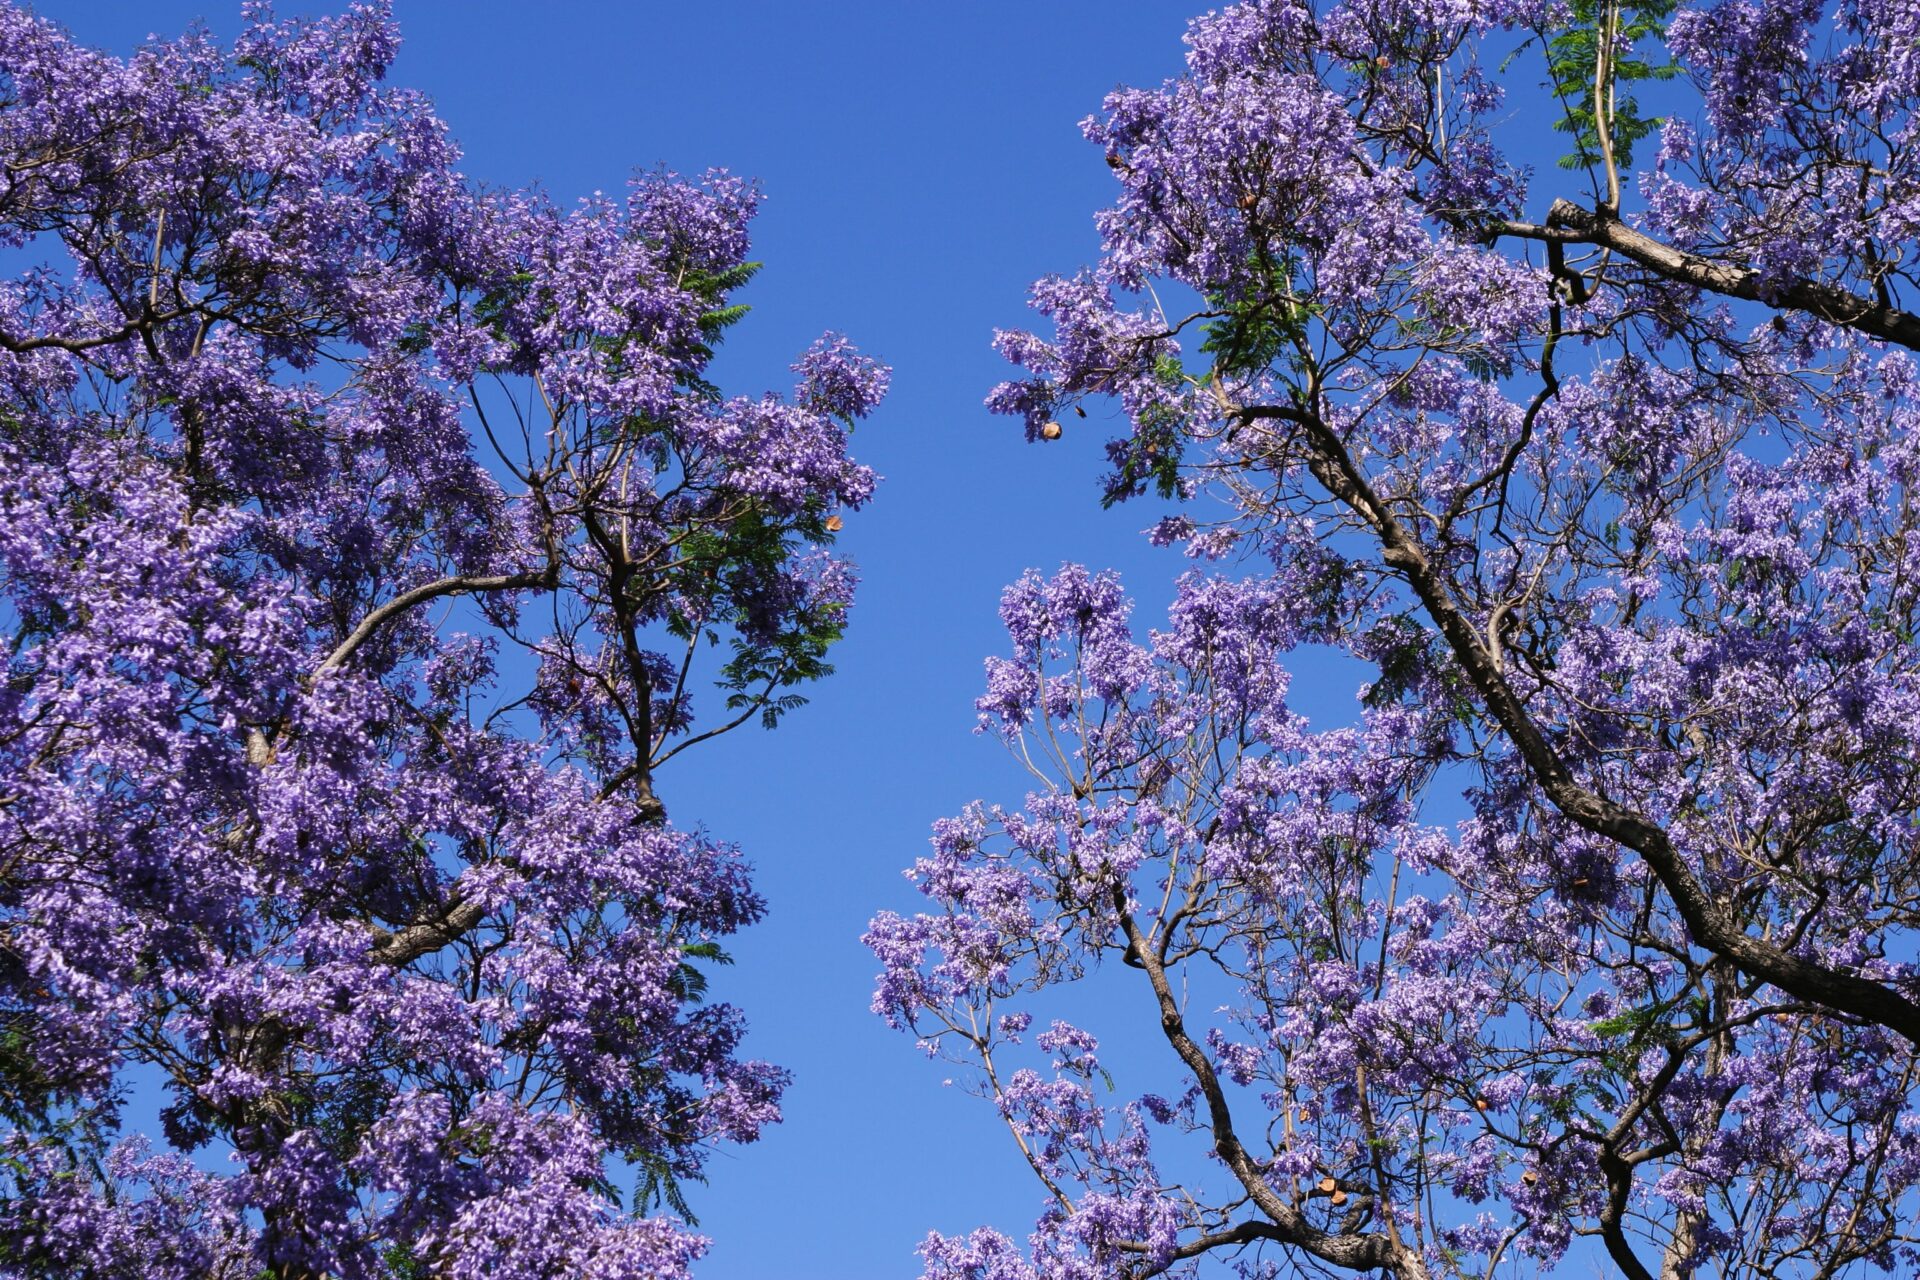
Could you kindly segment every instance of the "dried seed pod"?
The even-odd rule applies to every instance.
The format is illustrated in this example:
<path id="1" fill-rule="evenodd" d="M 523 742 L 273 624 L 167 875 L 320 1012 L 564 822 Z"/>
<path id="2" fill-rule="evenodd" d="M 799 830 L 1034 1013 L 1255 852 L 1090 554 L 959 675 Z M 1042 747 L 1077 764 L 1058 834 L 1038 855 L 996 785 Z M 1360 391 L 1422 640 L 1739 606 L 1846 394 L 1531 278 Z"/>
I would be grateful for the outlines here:
<path id="1" fill-rule="evenodd" d="M 828 516 L 824 522 L 824 528 L 829 532 L 838 532 L 844 527 L 844 523 L 841 517 L 837 514 Z"/>
<path id="2" fill-rule="evenodd" d="M 1329 1193 L 1337 1191 L 1338 1187 L 1337 1181 L 1333 1176 L 1322 1177 L 1318 1184 L 1318 1190 Z"/>
<path id="3" fill-rule="evenodd" d="M 1059 422 L 1050 420 L 1043 425 L 1039 434 L 1046 440 L 1055 440 L 1061 437 L 1063 429 Z"/>

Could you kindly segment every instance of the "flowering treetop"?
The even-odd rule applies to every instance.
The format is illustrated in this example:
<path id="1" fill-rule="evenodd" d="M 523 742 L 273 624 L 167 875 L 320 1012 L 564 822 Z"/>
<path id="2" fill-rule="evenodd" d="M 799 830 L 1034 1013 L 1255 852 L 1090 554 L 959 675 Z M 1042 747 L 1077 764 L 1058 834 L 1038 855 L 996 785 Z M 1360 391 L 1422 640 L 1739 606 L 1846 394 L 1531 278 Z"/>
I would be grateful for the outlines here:
<path id="1" fill-rule="evenodd" d="M 799 357 L 791 396 L 726 397 L 705 378 L 714 343 L 740 315 L 756 189 L 721 172 L 693 181 L 658 172 L 564 210 L 533 191 L 478 191 L 424 99 L 381 83 L 398 38 L 384 4 L 296 24 L 255 3 L 231 52 L 197 32 L 118 61 L 77 47 L 51 23 L 0 3 L 0 242 L 27 269 L 0 286 L 0 758 L 0 1272 L 75 1277 L 654 1277 L 680 1275 L 701 1242 L 649 1208 L 697 1175 L 711 1142 L 750 1140 L 776 1116 L 785 1073 L 741 1056 L 738 1011 L 699 999 L 720 939 L 762 912 L 736 849 L 666 820 L 655 771 L 684 749 L 753 717 L 772 723 L 826 667 L 854 588 L 832 536 L 875 479 L 847 455 L 847 432 L 884 394 L 888 374 L 831 334 Z M 124 1135 L 122 1113 L 134 1080 L 162 1090 L 161 1133 Z M 637 1200 L 624 1208 L 608 1159 L 639 1167 Z"/>
<path id="2" fill-rule="evenodd" d="M 1044 440 L 1087 409 L 1118 402 L 1107 501 L 1155 492 L 1184 504 L 1152 536 L 1259 572 L 1238 579 L 1198 567 L 1181 580 L 1166 629 L 1138 639 L 1117 581 L 1073 567 L 1008 590 L 1009 656 L 991 660 L 981 716 L 1037 775 L 1023 808 L 978 807 L 940 826 L 914 873 L 930 909 L 875 920 L 879 1011 L 966 1064 L 1015 1134 L 1048 1199 L 1025 1252 L 994 1231 L 927 1242 L 928 1277 L 1015 1280 L 1195 1273 L 1213 1258 L 1249 1277 L 1333 1271 L 1413 1277 L 1528 1274 L 1599 1249 L 1622 1276 L 1831 1276 L 1920 1266 L 1920 647 L 1920 529 L 1914 510 L 1920 187 L 1920 10 L 1908 3 L 1458 3 L 1253 1 L 1193 22 L 1185 74 L 1156 90 L 1118 90 L 1084 127 L 1118 181 L 1096 267 L 1035 286 L 1050 332 L 998 335 L 1022 374 L 990 397 Z M 1061 1023 L 1037 1038 L 1048 992 L 1105 961 L 1187 1082 L 1176 1095 L 1106 1094 L 1093 1034 Z M 1372 669 L 1350 727 L 1310 726 L 1287 705 L 1287 655 L 1304 645 L 1334 646 Z M 1562 173 L 1530 171 L 1544 140 L 1569 153 Z"/>

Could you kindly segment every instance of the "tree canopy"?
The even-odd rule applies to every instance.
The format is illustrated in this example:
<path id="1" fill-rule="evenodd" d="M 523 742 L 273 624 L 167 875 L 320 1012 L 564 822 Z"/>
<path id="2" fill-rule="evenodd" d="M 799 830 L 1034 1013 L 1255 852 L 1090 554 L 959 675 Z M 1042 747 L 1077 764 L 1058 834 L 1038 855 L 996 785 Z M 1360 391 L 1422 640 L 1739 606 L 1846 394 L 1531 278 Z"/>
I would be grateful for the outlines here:
<path id="1" fill-rule="evenodd" d="M 257 5 L 232 50 L 199 31 L 119 60 L 78 47 L 53 24 L 0 2 L 0 249 L 29 268 L 0 285 L 0 636 L 0 1273 L 68 1278 L 665 1277 L 681 1275 L 702 1244 L 674 1214 L 713 1143 L 749 1141 L 778 1116 L 785 1072 L 742 1055 L 739 1011 L 701 998 L 725 937 L 763 912 L 739 852 L 692 825 L 669 825 L 656 771 L 691 745 L 795 707 L 844 626 L 854 577 L 830 549 L 843 512 L 868 501 L 875 477 L 847 456 L 848 431 L 884 394 L 888 373 L 832 334 L 798 357 L 792 395 L 726 396 L 706 378 L 714 346 L 741 315 L 757 189 L 732 175 L 643 174 L 623 194 L 561 208 L 534 190 L 481 190 L 421 96 L 381 84 L 398 38 L 384 3 L 315 22 L 282 21 Z M 159 1134 L 122 1123 L 135 1089 L 163 1095 Z M 630 1198 L 611 1172 L 637 1170 Z"/>
<path id="2" fill-rule="evenodd" d="M 1082 127 L 1117 182 L 1096 265 L 1034 286 L 1046 330 L 997 336 L 1019 373 L 990 397 L 1037 441 L 1072 439 L 1090 410 L 1122 419 L 1102 498 L 1175 502 L 1150 536 L 1191 554 L 1164 627 L 1138 635 L 1118 579 L 1074 566 L 1010 586 L 980 717 L 1035 775 L 1024 804 L 980 804 L 936 826 L 932 852 L 913 867 L 927 910 L 875 918 L 876 1011 L 971 1071 L 1035 1172 L 1044 1209 L 1024 1249 L 995 1229 L 925 1243 L 928 1280 L 1072 1280 L 1161 1274 L 1503 1276 L 1603 1265 L 1632 1280 L 1906 1274 L 1920 1266 L 1920 623 L 1915 278 L 1920 262 L 1920 10 L 1902 0 L 1835 3 L 1248 0 L 1192 23 L 1184 74 L 1155 89 L 1118 89 Z M 1135 1015 L 1097 1030 L 1109 1043 L 1157 1040 L 1186 1083 L 1163 1097 L 1108 1076 L 1094 1031 L 1057 1018 L 1072 984 L 1097 979 L 1131 994 Z M 1288 703 L 1290 656 L 1332 649 L 1367 672 L 1351 725 L 1312 726 Z"/>

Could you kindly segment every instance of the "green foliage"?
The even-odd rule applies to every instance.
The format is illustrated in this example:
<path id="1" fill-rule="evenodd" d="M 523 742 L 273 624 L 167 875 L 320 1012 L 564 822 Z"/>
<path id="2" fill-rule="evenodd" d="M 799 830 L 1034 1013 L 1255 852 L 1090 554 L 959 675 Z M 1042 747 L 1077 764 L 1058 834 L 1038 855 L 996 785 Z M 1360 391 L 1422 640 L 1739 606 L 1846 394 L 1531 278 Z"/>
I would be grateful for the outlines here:
<path id="1" fill-rule="evenodd" d="M 716 273 L 690 268 L 682 273 L 680 286 L 710 305 L 700 316 L 698 323 L 703 339 L 695 345 L 695 351 L 703 360 L 710 359 L 726 332 L 749 313 L 751 305 L 726 302 L 728 295 L 747 284 L 764 266 L 759 262 L 746 262 Z M 699 376 L 687 375 L 682 380 L 687 388 L 709 399 L 718 400 L 722 396 L 717 386 Z"/>
<path id="2" fill-rule="evenodd" d="M 1293 304 L 1260 300 L 1225 304 L 1226 313 L 1209 322 L 1199 351 L 1212 357 L 1215 371 L 1227 376 L 1256 374 L 1270 366 L 1288 343 L 1302 331 L 1306 308 Z"/>
<path id="3" fill-rule="evenodd" d="M 382 1261 L 386 1276 L 391 1280 L 428 1280 L 430 1273 L 428 1266 L 417 1258 L 408 1246 L 394 1242 L 382 1249 Z"/>
<path id="4" fill-rule="evenodd" d="M 752 598 L 756 584 L 774 581 L 798 550 L 797 540 L 824 546 L 834 541 L 823 512 L 809 511 L 789 520 L 772 517 L 756 503 L 746 502 L 742 514 L 723 524 L 703 525 L 690 529 L 679 544 L 680 562 L 664 591 L 659 584 L 635 584 L 638 590 L 657 591 L 672 604 L 665 623 L 670 634 L 685 640 L 704 630 L 710 643 L 718 640 L 717 623 L 734 622 L 742 633 L 733 638 L 733 656 L 720 673 L 720 686 L 729 691 L 727 706 L 735 711 L 759 707 L 762 723 L 770 728 L 787 712 L 805 704 L 804 696 L 776 691 L 828 676 L 834 668 L 824 660 L 828 649 L 844 635 L 840 608 L 824 607 L 795 611 L 785 628 L 770 636 L 760 632 L 749 618 L 731 616 L 724 602 Z"/>
<path id="5" fill-rule="evenodd" d="M 1592 1024 L 1591 1030 L 1597 1035 L 1606 1038 L 1629 1037 L 1633 1040 L 1643 1039 L 1657 1027 L 1667 1010 L 1665 1006 L 1656 1005 L 1632 1009 Z"/>
<path id="6" fill-rule="evenodd" d="M 1171 393 L 1169 403 L 1148 405 L 1136 414 L 1132 437 L 1114 444 L 1116 465 L 1101 501 L 1106 508 L 1151 489 L 1165 500 L 1179 494 L 1183 441 L 1184 417 L 1174 404 L 1190 380 L 1179 360 L 1164 354 L 1154 364 L 1155 379 Z"/>
<path id="7" fill-rule="evenodd" d="M 59 1085 L 42 1070 L 34 1043 L 32 1015 L 24 1012 L 0 1014 L 0 1116 L 15 1126 L 25 1127 L 41 1123 L 53 1108 L 60 1092 Z"/>
<path id="8" fill-rule="evenodd" d="M 644 1152 L 628 1152 L 628 1157 L 637 1167 L 633 1209 L 638 1213 L 654 1212 L 664 1205 L 690 1226 L 698 1227 L 698 1219 L 687 1203 L 681 1184 L 686 1175 L 676 1172 L 670 1160 L 656 1153 Z M 692 1179 L 704 1184 L 705 1178 Z"/>
<path id="9" fill-rule="evenodd" d="M 1609 1042 L 1602 1058 L 1618 1074 L 1631 1078 L 1644 1051 L 1650 1047 L 1675 1044 L 1688 1031 L 1712 1021 L 1711 1011 L 1699 996 L 1677 996 L 1671 999 L 1628 1010 L 1592 1024 L 1592 1032 Z M 1686 1021 L 1676 1019 L 1676 1014 L 1685 1014 Z"/>
<path id="10" fill-rule="evenodd" d="M 827 650 L 844 635 L 839 619 L 806 617 L 774 637 L 770 643 L 755 643 L 743 638 L 734 640 L 735 657 L 722 669 L 721 687 L 730 690 L 726 706 L 734 711 L 757 707 L 763 727 L 774 728 L 783 715 L 806 704 L 805 696 L 793 693 L 776 694 L 771 691 L 831 675 L 834 667 L 824 660 Z"/>
<path id="11" fill-rule="evenodd" d="M 692 961 L 703 960 L 715 965 L 729 965 L 733 963 L 732 957 L 715 942 L 709 940 L 683 944 L 680 948 L 684 958 L 666 984 L 676 997 L 688 1003 L 697 1003 L 703 1000 L 709 984 L 708 976 Z"/>
<path id="12" fill-rule="evenodd" d="M 1633 55 L 1641 41 L 1663 37 L 1666 23 L 1679 0 L 1568 0 L 1569 27 L 1545 38 L 1551 86 L 1565 105 L 1565 115 L 1555 123 L 1556 130 L 1573 136 L 1574 149 L 1558 160 L 1564 169 L 1586 169 L 1601 163 L 1595 83 L 1601 28 L 1612 10 L 1626 54 L 1617 56 L 1613 64 L 1613 112 L 1609 125 L 1615 164 L 1622 169 L 1629 167 L 1634 146 L 1661 126 L 1662 118 L 1643 116 L 1636 97 L 1619 86 L 1670 79 L 1679 71 L 1673 62 L 1650 62 Z"/>
<path id="13" fill-rule="evenodd" d="M 1217 314 L 1206 326 L 1206 336 L 1198 350 L 1212 357 L 1213 371 L 1222 377 L 1252 376 L 1268 368 L 1290 344 L 1302 335 L 1315 306 L 1292 301 L 1293 262 L 1286 260 L 1274 261 L 1262 255 L 1246 264 L 1244 292 L 1208 297 L 1209 309 Z"/>

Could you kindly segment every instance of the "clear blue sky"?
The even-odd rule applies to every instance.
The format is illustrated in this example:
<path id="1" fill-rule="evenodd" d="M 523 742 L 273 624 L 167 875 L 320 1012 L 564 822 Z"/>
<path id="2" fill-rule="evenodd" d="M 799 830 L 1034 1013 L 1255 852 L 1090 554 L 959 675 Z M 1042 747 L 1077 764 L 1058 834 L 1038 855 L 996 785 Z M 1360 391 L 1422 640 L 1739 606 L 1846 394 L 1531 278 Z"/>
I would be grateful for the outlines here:
<path id="1" fill-rule="evenodd" d="M 1038 1188 L 987 1106 L 941 1085 L 945 1072 L 867 1012 L 873 962 L 857 939 L 875 909 L 913 910 L 917 898 L 899 874 L 925 847 L 928 824 L 978 796 L 1017 804 L 1024 782 L 995 743 L 970 733 L 983 655 L 999 650 L 998 591 L 1025 568 L 1076 560 L 1126 571 L 1144 625 L 1155 621 L 1182 561 L 1145 546 L 1146 506 L 1101 513 L 1095 486 L 1104 424 L 1072 422 L 1062 443 L 1037 449 L 979 403 L 1004 368 L 986 347 L 992 327 L 1025 323 L 1026 284 L 1093 259 L 1092 212 L 1110 195 L 1110 174 L 1076 126 L 1117 83 L 1152 84 L 1179 70 L 1182 28 L 1201 0 L 979 0 L 939 6 L 895 0 L 717 0 L 708 4 L 563 0 L 395 0 L 405 40 L 392 80 L 429 93 L 465 149 L 467 173 L 492 185 L 542 184 L 564 203 L 659 162 L 688 173 L 719 165 L 761 179 L 767 195 L 755 250 L 768 266 L 744 298 L 756 308 L 723 349 L 719 381 L 734 393 L 791 385 L 786 365 L 822 329 L 841 329 L 896 370 L 892 397 L 856 438 L 857 454 L 886 477 L 873 507 L 850 520 L 841 545 L 861 563 L 865 585 L 834 676 L 774 734 L 743 732 L 680 758 L 659 780 L 677 821 L 699 820 L 749 851 L 773 915 L 734 946 L 739 965 L 717 975 L 715 995 L 745 1006 L 754 1028 L 749 1051 L 795 1070 L 786 1122 L 758 1145 L 720 1153 L 692 1203 L 716 1245 L 700 1272 L 707 1280 L 879 1280 L 918 1274 L 912 1248 L 931 1227 L 954 1233 L 988 1222 L 1023 1237 L 1039 1204 Z M 124 54 L 149 33 L 176 34 L 197 17 L 225 37 L 237 30 L 239 0 L 39 0 L 37 7 L 87 43 Z M 1352 704 L 1353 673 L 1295 681 L 1308 714 Z M 326 0 L 281 0 L 283 13 L 326 12 Z M 1125 1027 L 1144 1042 L 1155 1030 L 1146 1006 Z M 1128 1034 L 1113 1020 L 1092 1027 L 1111 1043 Z"/>

